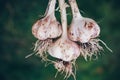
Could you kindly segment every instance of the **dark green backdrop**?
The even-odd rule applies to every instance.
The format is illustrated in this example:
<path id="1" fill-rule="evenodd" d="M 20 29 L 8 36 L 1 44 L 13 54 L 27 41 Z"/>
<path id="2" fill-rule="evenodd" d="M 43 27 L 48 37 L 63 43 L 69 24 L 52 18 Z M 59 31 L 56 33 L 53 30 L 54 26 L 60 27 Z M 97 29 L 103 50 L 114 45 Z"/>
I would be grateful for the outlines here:
<path id="1" fill-rule="evenodd" d="M 49 65 L 49 66 L 45 68 L 43 63 L 42 63 L 40 58 L 36 56 L 33 56 L 29 58 L 25 59 L 25 56 L 33 52 L 32 51 L 33 44 L 36 40 L 31 33 L 31 27 L 36 20 L 42 15 L 43 15 L 47 6 L 48 0 L 0 0 L 0 80 L 64 80 L 61 78 L 63 78 L 61 74 L 56 78 L 54 78 L 56 71 L 53 66 L 54 65 Z M 77 80 L 120 80 L 120 59 L 119 61 L 120 55 L 120 5 L 120 1 L 118 0 L 77 0 L 80 9 L 82 14 L 84 16 L 92 18 L 97 21 L 101 28 L 101 32 L 100 37 L 113 51 L 113 53 L 108 52 L 110 51 L 105 50 L 105 52 L 101 54 L 97 60 L 87 61 L 85 61 L 81 56 L 77 61 Z M 69 24 L 71 20 L 71 16 L 70 9 L 67 10 L 68 14 Z M 56 16 L 59 21 L 59 12 L 56 12 Z M 73 80 L 72 76 L 71 78 L 70 76 L 69 80 Z"/>

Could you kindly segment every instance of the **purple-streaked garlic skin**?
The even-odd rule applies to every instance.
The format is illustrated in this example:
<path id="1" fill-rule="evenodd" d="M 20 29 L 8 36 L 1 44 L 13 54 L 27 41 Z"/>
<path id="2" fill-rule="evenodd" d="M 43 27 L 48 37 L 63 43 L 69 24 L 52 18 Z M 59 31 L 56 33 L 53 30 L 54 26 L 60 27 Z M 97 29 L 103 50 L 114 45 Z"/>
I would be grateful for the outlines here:
<path id="1" fill-rule="evenodd" d="M 69 28 L 68 33 L 69 39 L 71 39 L 73 41 L 77 41 L 83 43 L 84 43 L 88 42 L 91 38 L 95 38 L 99 36 L 100 32 L 100 29 L 98 25 L 93 19 L 82 17 L 82 16 L 79 11 L 76 0 L 69 0 L 69 4 L 70 4 L 72 10 L 73 18 Z"/>
<path id="2" fill-rule="evenodd" d="M 39 28 L 39 24 L 40 20 L 39 20 L 35 23 L 34 24 L 32 27 L 32 34 L 35 35 L 33 36 L 37 38 L 37 33 Z"/>
<path id="3" fill-rule="evenodd" d="M 52 17 L 46 17 L 46 18 L 38 22 L 40 23 L 37 33 L 37 38 L 40 40 L 44 40 L 48 38 L 54 38 L 59 37 L 62 33 L 62 29 L 60 23 L 56 20 L 54 18 L 54 21 Z"/>
<path id="4" fill-rule="evenodd" d="M 78 41 L 82 43 L 85 43 L 89 41 L 90 39 L 98 37 L 100 33 L 100 28 L 97 23 L 93 20 L 89 18 L 83 18 L 81 19 L 74 20 L 76 19 L 74 19 L 71 24 L 69 28 L 68 35 L 70 40 L 71 39 L 73 41 Z"/>
<path id="5" fill-rule="evenodd" d="M 56 19 L 55 14 L 54 16 L 55 8 L 56 0 L 49 0 L 49 2 L 48 9 L 47 9 L 45 17 L 37 21 L 32 27 L 32 34 L 37 38 L 40 40 L 45 40 L 49 38 L 54 38 L 59 37 L 62 33 L 62 29 L 60 24 Z"/>
<path id="6" fill-rule="evenodd" d="M 74 60 L 78 58 L 80 54 L 80 50 L 78 45 L 77 44 L 73 42 L 68 39 L 59 38 L 61 39 L 58 40 L 54 43 L 49 46 L 48 51 L 51 56 L 62 60 L 65 61 L 69 61 Z"/>

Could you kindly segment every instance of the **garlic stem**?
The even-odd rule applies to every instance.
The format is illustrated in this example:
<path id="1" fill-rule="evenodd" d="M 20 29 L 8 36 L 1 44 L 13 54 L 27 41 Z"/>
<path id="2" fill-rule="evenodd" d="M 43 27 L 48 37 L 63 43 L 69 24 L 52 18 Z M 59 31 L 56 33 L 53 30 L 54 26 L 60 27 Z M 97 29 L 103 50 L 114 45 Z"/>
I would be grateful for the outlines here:
<path id="1" fill-rule="evenodd" d="M 53 15 L 50 17 L 54 18 L 53 17 L 55 18 L 54 14 L 55 10 L 55 8 L 56 0 L 49 0 L 49 1 L 45 14 L 46 17 L 50 16 L 48 15 Z"/>
<path id="2" fill-rule="evenodd" d="M 62 37 L 67 38 L 67 23 L 66 10 L 66 5 L 65 0 L 57 0 L 59 1 L 60 11 L 61 17 L 61 21 L 63 32 Z"/>
<path id="3" fill-rule="evenodd" d="M 71 7 L 73 16 L 73 19 L 78 19 L 82 18 L 82 15 L 80 13 L 76 0 L 69 0 L 69 3 Z"/>

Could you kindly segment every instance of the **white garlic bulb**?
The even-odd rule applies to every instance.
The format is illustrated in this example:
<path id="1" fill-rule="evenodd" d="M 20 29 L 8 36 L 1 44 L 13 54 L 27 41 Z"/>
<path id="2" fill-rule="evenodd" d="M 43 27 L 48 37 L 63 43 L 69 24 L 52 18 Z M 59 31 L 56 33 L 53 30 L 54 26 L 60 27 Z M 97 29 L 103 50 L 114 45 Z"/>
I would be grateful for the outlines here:
<path id="1" fill-rule="evenodd" d="M 98 37 L 100 33 L 100 29 L 98 25 L 93 19 L 82 17 L 80 13 L 77 5 L 76 0 L 69 0 L 70 5 L 72 10 L 73 18 L 69 28 L 68 35 L 71 40 L 76 41 L 83 43 L 87 43 L 90 39 Z"/>
<path id="2" fill-rule="evenodd" d="M 54 16 L 55 10 L 55 8 L 56 0 L 50 0 L 49 3 L 48 7 L 49 7 L 47 10 L 47 12 L 44 18 L 43 18 L 39 20 L 33 25 L 32 30 L 33 35 L 40 40 L 44 40 L 50 38 L 54 38 L 59 37 L 62 33 L 62 29 L 60 24 L 56 19 L 55 14 Z"/>

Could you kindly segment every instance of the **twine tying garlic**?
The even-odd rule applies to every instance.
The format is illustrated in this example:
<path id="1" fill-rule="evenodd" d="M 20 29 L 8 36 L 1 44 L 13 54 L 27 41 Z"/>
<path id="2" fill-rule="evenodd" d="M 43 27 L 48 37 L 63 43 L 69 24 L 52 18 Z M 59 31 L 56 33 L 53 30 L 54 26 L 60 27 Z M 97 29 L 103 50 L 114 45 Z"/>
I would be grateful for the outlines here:
<path id="1" fill-rule="evenodd" d="M 65 72 L 66 75 L 65 75 L 64 79 L 67 79 L 72 75 L 74 78 L 76 80 L 75 74 L 76 72 L 75 62 L 77 58 L 81 55 L 87 60 L 89 58 L 91 59 L 93 55 L 97 56 L 97 52 L 98 54 L 102 49 L 103 51 L 103 47 L 99 45 L 99 42 L 101 42 L 105 45 L 108 50 L 112 51 L 113 50 L 109 49 L 103 41 L 97 38 L 99 36 L 100 32 L 100 28 L 98 24 L 92 19 L 83 17 L 80 13 L 78 8 L 76 0 L 68 0 L 72 11 L 73 17 L 71 24 L 70 23 L 68 30 L 67 28 L 68 24 L 67 26 L 66 9 L 66 7 L 69 5 L 64 1 L 66 0 L 58 0 L 60 9 L 61 17 L 61 24 L 58 22 L 55 16 L 55 8 L 56 0 L 49 0 L 48 8 L 47 8 L 45 17 L 37 21 L 32 27 L 32 34 L 38 39 L 35 44 L 34 51 L 38 55 L 42 58 L 43 61 L 50 62 L 54 65 L 58 72 Z M 48 58 L 48 56 L 50 56 L 56 59 L 55 61 Z M 28 55 L 27 57 L 31 56 L 32 55 Z"/>

